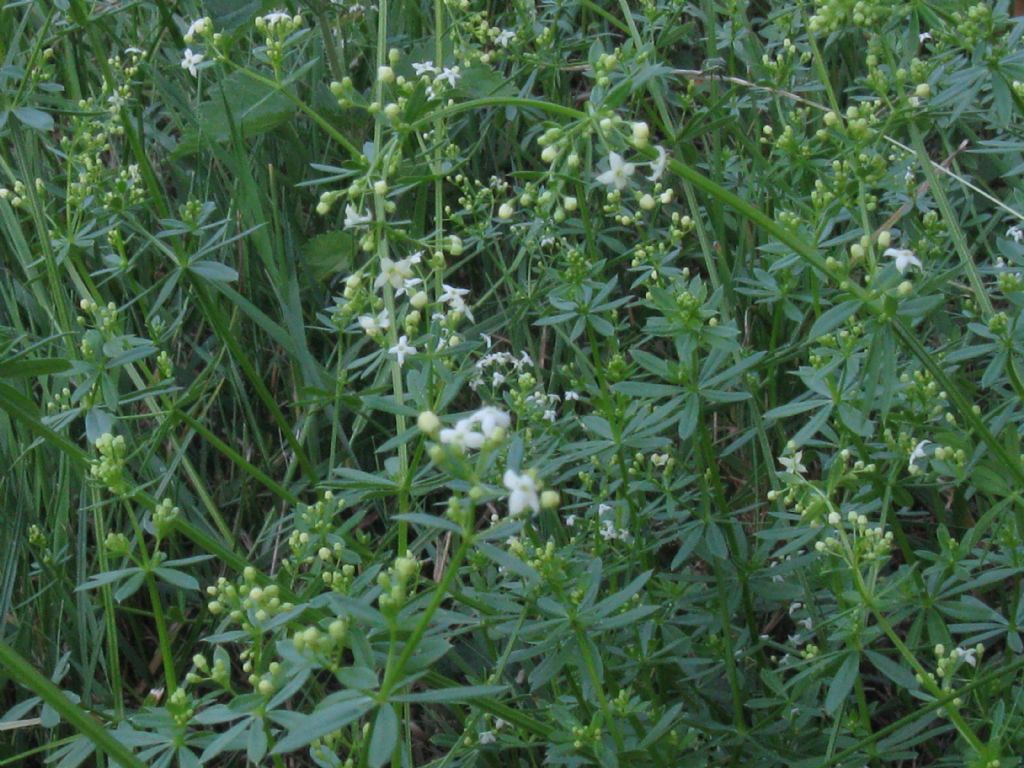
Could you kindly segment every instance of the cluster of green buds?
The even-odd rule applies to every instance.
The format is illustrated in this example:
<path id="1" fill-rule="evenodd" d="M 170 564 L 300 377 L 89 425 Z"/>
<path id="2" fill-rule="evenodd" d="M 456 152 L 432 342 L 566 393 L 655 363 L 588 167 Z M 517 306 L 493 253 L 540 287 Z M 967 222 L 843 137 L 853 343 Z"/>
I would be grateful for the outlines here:
<path id="1" fill-rule="evenodd" d="M 109 532 L 104 541 L 104 547 L 108 554 L 118 557 L 122 557 L 130 555 L 133 548 L 131 540 L 122 532 Z"/>
<path id="2" fill-rule="evenodd" d="M 278 689 L 281 676 L 281 666 L 279 662 L 273 661 L 268 664 L 267 671 L 261 674 L 250 672 L 247 679 L 250 686 L 258 693 L 266 698 L 271 697 Z M 245 666 L 243 663 L 243 671 L 246 671 Z"/>
<path id="3" fill-rule="evenodd" d="M 220 577 L 215 585 L 208 586 L 206 590 L 208 596 L 212 598 L 207 606 L 210 613 L 216 616 L 226 613 L 231 620 L 247 629 L 255 629 L 253 622 L 262 624 L 278 614 L 291 610 L 294 605 L 280 599 L 280 590 L 276 584 L 271 584 L 264 587 L 258 585 L 258 573 L 254 567 L 248 565 L 243 571 L 241 583 L 237 585 L 229 581 L 224 577 Z"/>
<path id="4" fill-rule="evenodd" d="M 393 566 L 377 575 L 377 584 L 383 590 L 378 600 L 381 611 L 386 614 L 395 615 L 405 603 L 411 591 L 410 585 L 414 586 L 421 569 L 421 564 L 411 551 L 407 551 L 405 556 L 400 556 L 395 559 Z"/>
<path id="5" fill-rule="evenodd" d="M 172 378 L 173 374 L 173 363 L 170 354 L 165 350 L 161 350 L 157 356 L 156 361 L 157 371 L 161 379 L 167 380 Z"/>
<path id="6" fill-rule="evenodd" d="M 54 414 L 68 410 L 71 406 L 72 392 L 68 387 L 64 387 L 53 394 L 49 401 L 45 404 L 48 414 Z"/>
<path id="7" fill-rule="evenodd" d="M 836 555 L 846 560 L 852 565 L 861 562 L 877 562 L 887 558 L 892 548 L 893 536 L 892 531 L 886 531 L 880 526 L 870 526 L 867 517 L 854 511 L 848 513 L 845 520 L 839 512 L 831 511 L 827 518 L 827 523 L 835 529 L 836 535 L 827 537 L 815 543 L 816 552 Z"/>
<path id="8" fill-rule="evenodd" d="M 171 531 L 175 521 L 178 517 L 180 513 L 180 509 L 174 505 L 171 499 L 165 498 L 155 506 L 152 517 L 152 521 L 155 532 L 158 539 L 164 539 Z"/>
<path id="9" fill-rule="evenodd" d="M 545 576 L 563 578 L 565 572 L 564 561 L 560 555 L 555 541 L 550 539 L 542 544 L 536 544 L 518 537 L 510 537 L 507 543 L 508 552 Z"/>
<path id="10" fill-rule="evenodd" d="M 785 37 L 782 41 L 777 51 L 773 56 L 768 53 L 763 54 L 761 64 L 780 82 L 787 77 L 794 61 L 798 61 L 802 64 L 808 64 L 812 58 L 810 50 L 801 52 L 789 37 Z"/>
<path id="11" fill-rule="evenodd" d="M 591 749 L 597 747 L 601 742 L 602 736 L 604 732 L 600 720 L 600 713 L 598 713 L 590 725 L 584 726 L 580 725 L 576 725 L 571 728 L 572 745 L 575 750 Z"/>
<path id="12" fill-rule="evenodd" d="M 41 528 L 34 524 L 29 526 L 28 531 L 28 543 L 30 547 L 38 552 L 38 562 L 45 564 L 50 564 L 53 560 L 53 554 L 50 548 L 46 537 Z"/>
<path id="13" fill-rule="evenodd" d="M 808 661 L 813 659 L 820 655 L 820 650 L 819 646 L 813 643 L 809 643 L 799 650 L 799 655 L 803 660 Z"/>
<path id="14" fill-rule="evenodd" d="M 814 11 L 808 23 L 808 30 L 813 33 L 833 33 L 848 25 L 863 28 L 880 26 L 893 12 L 895 5 L 888 0 L 815 0 Z"/>
<path id="15" fill-rule="evenodd" d="M 1000 33 L 1001 24 L 997 24 L 990 4 L 986 2 L 979 2 L 965 11 L 955 11 L 949 29 L 956 32 L 944 37 L 944 41 L 965 51 L 970 52 L 982 42 L 995 42 Z"/>
<path id="16" fill-rule="evenodd" d="M 177 725 L 185 727 L 194 715 L 194 702 L 192 698 L 186 691 L 184 687 L 179 687 L 173 691 L 167 700 L 166 709 L 172 717 Z"/>
<path id="17" fill-rule="evenodd" d="M 1021 292 L 1024 288 L 1024 273 L 1009 266 L 1003 257 L 997 257 L 995 264 L 995 268 L 997 270 L 996 280 L 999 289 L 1004 295 Z M 1020 98 L 1024 99 L 1024 95 Z"/>
<path id="18" fill-rule="evenodd" d="M 938 686 L 945 695 L 953 692 L 953 677 L 955 672 L 965 664 L 973 668 L 977 666 L 981 657 L 984 653 L 984 646 L 979 643 L 975 647 L 967 649 L 959 647 L 949 650 L 941 643 L 935 645 L 933 650 L 936 661 L 936 671 L 925 673 L 931 684 Z M 963 700 L 959 697 L 955 697 L 952 701 L 952 705 L 958 708 L 963 705 Z M 915 678 L 918 683 L 924 683 L 924 677 L 919 673 L 915 673 Z M 941 717 L 946 714 L 941 708 L 937 713 Z"/>
<path id="19" fill-rule="evenodd" d="M 124 473 L 126 450 L 126 443 L 123 436 L 114 436 L 109 433 L 105 433 L 95 440 L 95 447 L 99 453 L 99 457 L 93 460 L 90 467 L 91 476 L 115 495 L 124 495 L 128 489 L 128 484 Z"/>
<path id="20" fill-rule="evenodd" d="M 118 319 L 118 308 L 114 302 L 109 302 L 105 305 L 101 305 L 89 298 L 83 298 L 79 303 L 79 308 L 86 314 L 77 316 L 77 321 L 80 326 L 84 327 L 91 322 L 95 328 L 104 333 L 109 333 L 115 330 Z"/>
<path id="21" fill-rule="evenodd" d="M 21 180 L 15 180 L 13 184 L 13 188 L 4 187 L 0 186 L 0 200 L 6 200 L 13 208 L 21 208 L 26 202 L 25 197 L 28 191 L 26 185 Z M 41 194 L 44 189 L 43 180 L 38 178 L 34 181 L 37 193 Z"/>
<path id="22" fill-rule="evenodd" d="M 212 666 L 204 654 L 197 654 L 192 657 L 193 670 L 186 674 L 186 682 L 195 685 L 208 680 L 225 689 L 230 689 L 230 669 L 226 651 L 218 646 L 215 652 Z"/>
<path id="23" fill-rule="evenodd" d="M 140 204 L 145 200 L 147 194 L 144 186 L 139 164 L 130 164 L 115 171 L 107 181 L 107 187 L 101 196 L 102 204 L 109 210 L 121 210 L 127 207 Z"/>
<path id="24" fill-rule="evenodd" d="M 330 621 L 325 631 L 319 624 L 315 624 L 295 630 L 292 635 L 292 641 L 296 650 L 301 653 L 307 652 L 327 656 L 340 651 L 343 647 L 348 633 L 349 625 L 348 619 L 343 617 L 336 617 Z"/>
<path id="25" fill-rule="evenodd" d="M 276 72 L 282 63 L 285 49 L 292 35 L 302 29 L 304 24 L 302 16 L 298 14 L 294 16 L 282 11 L 275 11 L 256 18 L 255 23 L 256 29 L 265 36 L 266 55 Z"/>

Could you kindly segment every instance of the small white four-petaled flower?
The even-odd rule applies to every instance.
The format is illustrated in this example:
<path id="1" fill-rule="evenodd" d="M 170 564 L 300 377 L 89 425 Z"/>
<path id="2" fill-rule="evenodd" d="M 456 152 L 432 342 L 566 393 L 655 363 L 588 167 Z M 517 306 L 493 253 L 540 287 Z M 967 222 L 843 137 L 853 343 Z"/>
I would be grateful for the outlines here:
<path id="1" fill-rule="evenodd" d="M 197 66 L 205 59 L 204 55 L 193 52 L 191 48 L 184 49 L 181 65 L 182 68 L 188 70 L 193 77 L 197 77 Z"/>
<path id="2" fill-rule="evenodd" d="M 517 516 L 529 509 L 536 514 L 541 509 L 536 481 L 530 474 L 526 473 L 519 474 L 508 468 L 503 477 L 503 483 L 510 492 L 508 503 L 510 515 Z"/>
<path id="3" fill-rule="evenodd" d="M 408 336 L 402 335 L 396 344 L 389 349 L 390 353 L 396 356 L 399 366 L 404 365 L 406 357 L 416 354 L 417 350 L 416 347 L 408 343 Z"/>
<path id="4" fill-rule="evenodd" d="M 608 156 L 609 169 L 598 176 L 597 181 L 608 186 L 613 186 L 620 191 L 628 185 L 629 177 L 634 173 L 635 168 L 634 164 L 625 162 L 622 156 L 612 150 Z"/>
<path id="5" fill-rule="evenodd" d="M 927 457 L 926 446 L 933 444 L 928 440 L 921 440 L 914 447 L 909 457 L 908 466 L 908 470 L 913 471 L 918 460 Z"/>
<path id="6" fill-rule="evenodd" d="M 922 268 L 922 263 L 911 249 L 887 248 L 883 254 L 885 257 L 892 258 L 898 271 L 903 274 L 911 267 Z"/>
<path id="7" fill-rule="evenodd" d="M 390 321 L 385 309 L 376 315 L 360 315 L 357 319 L 359 324 L 365 333 L 370 336 L 374 336 L 387 329 L 390 325 Z"/>
<path id="8" fill-rule="evenodd" d="M 666 150 L 660 146 L 654 147 L 658 153 L 658 157 L 650 163 L 652 173 L 647 177 L 649 181 L 656 182 L 661 178 L 667 165 L 668 156 Z"/>
<path id="9" fill-rule="evenodd" d="M 446 80 L 449 86 L 454 88 L 461 76 L 461 75 L 458 67 L 449 68 L 445 67 L 438 76 L 437 80 Z"/>
<path id="10" fill-rule="evenodd" d="M 807 470 L 806 466 L 802 464 L 802 451 L 796 451 L 792 457 L 779 457 L 778 462 L 787 472 L 800 475 L 804 474 Z"/>
<path id="11" fill-rule="evenodd" d="M 373 220 L 371 214 L 360 214 L 358 210 L 352 204 L 347 204 L 345 211 L 344 228 L 348 229 L 366 224 Z"/>

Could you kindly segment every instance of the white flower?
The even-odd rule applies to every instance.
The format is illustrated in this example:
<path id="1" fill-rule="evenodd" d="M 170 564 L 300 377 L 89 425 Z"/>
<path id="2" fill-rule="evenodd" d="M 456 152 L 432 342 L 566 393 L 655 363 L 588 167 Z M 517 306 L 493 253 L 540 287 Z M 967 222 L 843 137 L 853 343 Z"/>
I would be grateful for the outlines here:
<path id="1" fill-rule="evenodd" d="M 373 337 L 390 326 L 390 320 L 387 314 L 386 309 L 377 315 L 362 315 L 357 318 L 359 324 L 364 332 Z"/>
<path id="2" fill-rule="evenodd" d="M 1006 233 L 1006 237 L 1012 239 L 1019 244 L 1024 242 L 1024 225 L 1018 224 L 1007 229 Z"/>
<path id="3" fill-rule="evenodd" d="M 908 268 L 912 266 L 922 269 L 922 263 L 912 250 L 908 249 L 889 248 L 884 251 L 883 255 L 893 259 L 896 267 L 901 274 L 904 274 Z"/>
<path id="4" fill-rule="evenodd" d="M 262 19 L 267 26 L 272 27 L 280 23 L 292 22 L 292 18 L 288 13 L 281 11 L 274 11 L 263 16 Z"/>
<path id="5" fill-rule="evenodd" d="M 485 441 L 485 435 L 473 429 L 474 423 L 471 418 L 459 419 L 454 428 L 443 428 L 438 435 L 442 444 L 451 445 L 461 449 L 479 449 Z"/>
<path id="6" fill-rule="evenodd" d="M 417 350 L 415 346 L 409 344 L 407 335 L 403 335 L 398 339 L 398 343 L 390 348 L 388 351 L 396 356 L 399 366 L 404 365 L 405 357 L 416 354 Z"/>
<path id="7" fill-rule="evenodd" d="M 478 740 L 480 745 L 488 745 L 496 743 L 496 737 L 494 733 L 490 731 L 479 732 Z"/>
<path id="8" fill-rule="evenodd" d="M 599 534 L 607 541 L 610 541 L 619 538 L 619 533 L 615 528 L 613 523 L 609 520 L 602 521 L 602 527 Z"/>
<path id="9" fill-rule="evenodd" d="M 132 46 L 126 48 L 125 51 L 126 54 L 134 54 L 141 55 L 145 53 L 143 49 L 138 47 Z"/>
<path id="10" fill-rule="evenodd" d="M 908 465 L 908 469 L 913 468 L 917 460 L 927 457 L 926 446 L 933 444 L 928 440 L 921 440 L 914 447 L 909 457 Z"/>
<path id="11" fill-rule="evenodd" d="M 565 524 L 569 527 L 574 527 L 578 517 L 574 514 L 569 514 L 565 520 Z"/>
<path id="12" fill-rule="evenodd" d="M 471 322 L 475 322 L 472 312 L 466 303 L 463 297 L 469 293 L 468 289 L 455 288 L 446 284 L 443 285 L 444 291 L 438 298 L 441 302 L 448 304 L 452 311 L 458 312 L 468 318 Z"/>
<path id="13" fill-rule="evenodd" d="M 507 429 L 510 425 L 510 418 L 508 413 L 500 409 L 493 406 L 485 406 L 477 411 L 469 417 L 470 421 L 475 424 L 479 424 L 481 432 L 486 439 L 492 438 L 499 429 Z"/>
<path id="14" fill-rule="evenodd" d="M 455 87 L 461 76 L 458 67 L 449 68 L 444 67 L 436 80 L 443 80 L 447 81 L 450 87 Z"/>
<path id="15" fill-rule="evenodd" d="M 660 146 L 655 147 L 658 153 L 658 158 L 650 163 L 651 170 L 651 174 L 647 176 L 647 179 L 653 182 L 658 181 L 664 172 L 667 165 L 668 155 L 664 148 Z"/>
<path id="16" fill-rule="evenodd" d="M 204 55 L 195 53 L 188 47 L 183 53 L 183 57 L 181 63 L 181 67 L 188 70 L 193 77 L 197 77 L 197 66 L 205 59 Z"/>
<path id="17" fill-rule="evenodd" d="M 377 290 L 387 283 L 397 291 L 404 291 L 407 280 L 413 278 L 411 264 L 408 259 L 396 261 L 384 256 L 381 260 L 381 270 L 374 282 L 374 289 Z"/>
<path id="18" fill-rule="evenodd" d="M 973 648 L 966 649 L 959 647 L 953 650 L 954 655 L 961 659 L 972 667 L 977 667 L 977 661 L 976 650 Z"/>
<path id="19" fill-rule="evenodd" d="M 602 503 L 598 505 L 597 511 L 599 517 L 602 517 L 613 510 L 613 506 L 606 504 Z"/>
<path id="20" fill-rule="evenodd" d="M 515 39 L 515 32 L 509 29 L 503 29 L 496 39 L 497 44 L 502 47 L 507 47 L 510 42 Z"/>
<path id="21" fill-rule="evenodd" d="M 580 394 L 575 391 L 569 390 L 564 393 L 564 397 L 565 401 L 580 401 Z"/>
<path id="22" fill-rule="evenodd" d="M 806 466 L 801 463 L 802 457 L 802 451 L 798 451 L 791 457 L 779 457 L 778 462 L 787 472 L 800 475 L 804 474 L 807 470 Z"/>
<path id="23" fill-rule="evenodd" d="M 540 504 L 536 481 L 527 473 L 519 474 L 508 468 L 503 477 L 503 483 L 510 492 L 508 503 L 510 515 L 517 516 L 529 509 L 536 513 L 540 511 Z"/>
<path id="24" fill-rule="evenodd" d="M 919 34 L 919 42 L 923 44 L 924 42 L 932 40 L 932 36 L 930 32 L 926 31 Z"/>
<path id="25" fill-rule="evenodd" d="M 609 164 L 609 169 L 598 176 L 597 181 L 608 186 L 615 186 L 616 189 L 621 190 L 627 186 L 629 178 L 634 172 L 635 168 L 634 164 L 624 162 L 623 157 L 614 151 L 609 154 L 608 162 Z"/>
<path id="26" fill-rule="evenodd" d="M 344 228 L 348 229 L 366 224 L 373 220 L 371 214 L 360 214 L 358 210 L 352 204 L 347 204 L 345 211 Z"/>
<path id="27" fill-rule="evenodd" d="M 207 17 L 202 17 L 192 22 L 183 36 L 185 43 L 191 43 L 194 39 L 196 35 L 204 35 L 210 28 L 213 22 Z"/>
<path id="28" fill-rule="evenodd" d="M 433 74 L 437 73 L 438 69 L 434 65 L 432 61 L 428 60 L 426 61 L 412 64 L 415 74 L 418 76 Z"/>
<path id="29" fill-rule="evenodd" d="M 422 279 L 417 277 L 411 277 L 405 279 L 400 287 L 396 288 L 396 296 L 401 296 L 407 292 L 411 294 L 412 290 L 422 283 Z"/>
<path id="30" fill-rule="evenodd" d="M 553 409 L 549 409 L 544 411 L 543 416 L 544 419 L 550 422 L 554 422 L 557 418 L 557 412 Z"/>

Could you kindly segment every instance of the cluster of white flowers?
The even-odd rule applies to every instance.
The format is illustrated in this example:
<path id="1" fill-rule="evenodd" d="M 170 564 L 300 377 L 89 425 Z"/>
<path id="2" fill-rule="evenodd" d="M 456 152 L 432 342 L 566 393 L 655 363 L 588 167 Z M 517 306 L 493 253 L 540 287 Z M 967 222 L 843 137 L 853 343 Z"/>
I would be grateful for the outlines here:
<path id="1" fill-rule="evenodd" d="M 469 416 L 457 421 L 454 427 L 441 429 L 439 435 L 440 443 L 447 445 L 451 445 L 461 449 L 480 449 L 486 441 L 495 439 L 500 440 L 510 425 L 510 418 L 507 412 L 492 406 L 485 406 Z"/>
<path id="2" fill-rule="evenodd" d="M 507 379 L 509 375 L 522 373 L 525 369 L 534 366 L 532 358 L 525 351 L 517 356 L 507 352 L 490 352 L 478 360 L 474 366 L 475 372 L 469 383 L 471 389 L 475 390 L 487 381 L 491 387 L 496 388 L 501 386 Z"/>
<path id="3" fill-rule="evenodd" d="M 614 510 L 611 505 L 602 503 L 597 506 L 597 515 L 599 522 L 599 533 L 605 541 L 618 540 L 629 541 L 631 537 L 629 531 L 623 528 L 616 528 L 615 522 L 607 515 Z M 571 527 L 575 527 L 580 518 L 577 514 L 570 514 L 565 519 L 566 526 Z"/>
<path id="4" fill-rule="evenodd" d="M 183 35 L 184 42 L 191 45 L 197 37 L 206 38 L 213 33 L 213 21 L 208 17 L 202 17 L 191 22 Z M 181 68 L 187 70 L 192 77 L 197 77 L 199 65 L 206 59 L 204 54 L 195 51 L 190 47 L 186 47 L 182 53 Z M 131 51 L 137 51 L 141 54 L 141 49 L 127 49 Z M 214 35 L 215 40 L 220 35 Z"/>
<path id="5" fill-rule="evenodd" d="M 441 427 L 440 419 L 431 411 L 421 412 L 417 419 L 417 426 L 422 432 L 437 439 L 440 445 L 431 450 L 438 450 L 442 446 L 449 446 L 460 453 L 490 447 L 502 441 L 511 424 L 510 414 L 494 406 L 484 406 L 468 416 L 458 420 L 453 427 Z M 550 509 L 556 508 L 560 502 L 559 494 L 551 489 L 541 491 L 542 486 L 533 470 L 520 471 L 507 466 L 502 477 L 502 482 L 508 493 L 508 507 L 510 516 L 517 517 L 529 512 L 537 514 L 542 507 Z M 491 522 L 498 523 L 498 515 L 492 515 Z M 436 461 L 439 455 L 431 454 Z"/>
<path id="6" fill-rule="evenodd" d="M 450 88 L 454 88 L 462 77 L 460 66 L 438 68 L 431 59 L 425 61 L 411 63 L 416 76 L 429 80 L 426 90 L 426 94 L 429 99 L 434 99 L 438 96 L 437 86 Z"/>

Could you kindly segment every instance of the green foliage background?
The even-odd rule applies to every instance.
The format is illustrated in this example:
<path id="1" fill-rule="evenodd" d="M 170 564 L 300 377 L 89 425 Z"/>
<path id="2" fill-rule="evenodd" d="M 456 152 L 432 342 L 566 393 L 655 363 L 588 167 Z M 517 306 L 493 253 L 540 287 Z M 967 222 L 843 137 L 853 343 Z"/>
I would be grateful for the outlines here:
<path id="1" fill-rule="evenodd" d="M 0 765 L 641 765 L 646 766 L 1017 765 L 1024 750 L 1022 399 L 1024 26 L 1005 2 L 838 0 L 791 3 L 637 0 L 299 2 L 279 10 L 258 2 L 22 1 L 0 9 L 0 712 Z M 487 404 L 511 416 L 478 450 L 459 451 L 420 414 L 435 412 L 446 430 Z M 413 254 L 414 283 L 389 283 L 387 266 Z M 517 486 L 535 514 L 508 514 Z M 416 351 L 403 361 L 394 351 L 403 336 Z"/>

